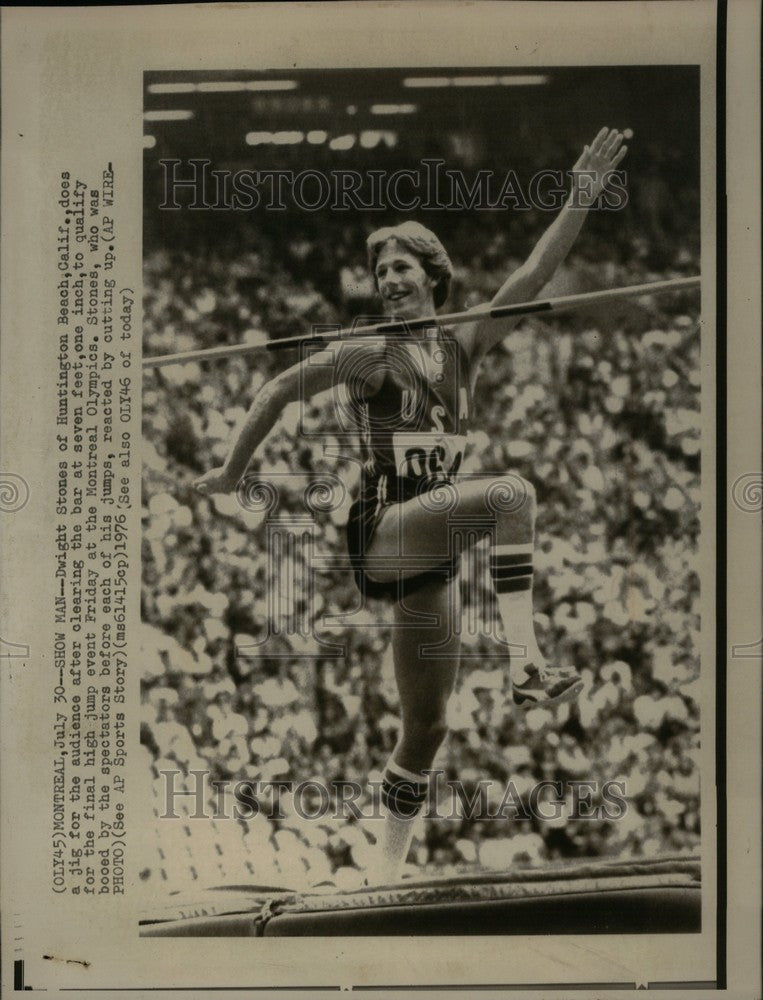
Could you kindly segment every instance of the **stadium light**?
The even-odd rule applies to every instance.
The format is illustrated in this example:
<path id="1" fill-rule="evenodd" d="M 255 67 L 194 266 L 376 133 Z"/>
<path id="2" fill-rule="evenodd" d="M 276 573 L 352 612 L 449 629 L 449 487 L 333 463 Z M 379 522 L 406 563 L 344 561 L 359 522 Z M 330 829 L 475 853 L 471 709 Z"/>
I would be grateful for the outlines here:
<path id="1" fill-rule="evenodd" d="M 351 149 L 355 144 L 357 137 L 353 134 L 342 135 L 331 140 L 329 144 L 329 149 L 343 151 Z"/>
<path id="2" fill-rule="evenodd" d="M 205 81 L 197 84 L 196 88 L 198 92 L 214 93 L 233 92 L 240 92 L 248 90 L 248 82 L 244 81 Z"/>
<path id="3" fill-rule="evenodd" d="M 248 145 L 254 146 L 262 144 L 270 144 L 272 140 L 272 133 L 268 131 L 253 131 L 246 134 L 245 141 Z"/>
<path id="4" fill-rule="evenodd" d="M 371 114 L 380 115 L 410 114 L 417 112 L 417 105 L 413 104 L 375 104 L 370 107 Z"/>
<path id="5" fill-rule="evenodd" d="M 147 89 L 150 94 L 174 94 L 199 92 L 204 93 L 215 93 L 257 91 L 273 91 L 296 90 L 299 85 L 298 81 L 285 79 L 277 80 L 228 81 L 227 80 L 213 81 L 166 83 L 157 83 L 149 84 Z"/>
<path id="6" fill-rule="evenodd" d="M 260 145 L 264 144 L 285 145 L 295 145 L 301 143 L 305 140 L 305 136 L 303 132 L 299 131 L 284 131 L 275 132 L 265 131 L 253 131 L 246 134 L 245 140 L 248 145 Z"/>
<path id="7" fill-rule="evenodd" d="M 470 87 L 493 86 L 498 85 L 500 79 L 496 76 L 488 76 L 466 75 L 451 78 L 451 86 L 462 87 Z"/>
<path id="8" fill-rule="evenodd" d="M 516 74 L 518 75 L 504 76 L 499 78 L 500 84 L 504 86 L 523 86 L 542 85 L 548 83 L 549 79 L 548 75 L 540 74 Z"/>
<path id="9" fill-rule="evenodd" d="M 303 142 L 305 137 L 303 132 L 299 131 L 279 131 L 272 134 L 272 143 L 277 145 L 294 145 Z"/>
<path id="10" fill-rule="evenodd" d="M 389 148 L 393 148 L 397 142 L 397 133 L 392 131 L 384 130 L 364 130 L 360 133 L 359 142 L 362 148 L 367 149 L 371 149 L 376 148 L 382 140 Z"/>
<path id="11" fill-rule="evenodd" d="M 515 74 L 502 76 L 488 75 L 462 75 L 451 77 L 412 77 L 404 78 L 402 82 L 403 86 L 409 88 L 477 87 L 498 86 L 524 86 L 546 84 L 550 78 L 544 74 Z"/>
<path id="12" fill-rule="evenodd" d="M 196 84 L 188 82 L 189 83 L 155 83 L 148 86 L 148 92 L 154 94 L 168 94 L 189 93 L 194 92 L 196 88 Z"/>
<path id="13" fill-rule="evenodd" d="M 321 144 L 326 142 L 328 138 L 328 133 L 322 130 L 312 130 L 307 133 L 306 139 L 308 143 L 316 145 Z"/>
<path id="14" fill-rule="evenodd" d="M 404 78 L 402 82 L 404 87 L 413 88 L 427 88 L 448 87 L 450 84 L 450 79 L 446 77 L 411 77 Z"/>
<path id="15" fill-rule="evenodd" d="M 153 122 L 166 121 L 178 121 L 191 119 L 194 116 L 194 112 L 190 110 L 154 110 L 144 112 L 144 120 Z"/>
<path id="16" fill-rule="evenodd" d="M 290 80 L 255 80 L 247 82 L 246 89 L 250 91 L 272 91 L 293 90 L 297 89 L 299 85 L 298 81 Z"/>

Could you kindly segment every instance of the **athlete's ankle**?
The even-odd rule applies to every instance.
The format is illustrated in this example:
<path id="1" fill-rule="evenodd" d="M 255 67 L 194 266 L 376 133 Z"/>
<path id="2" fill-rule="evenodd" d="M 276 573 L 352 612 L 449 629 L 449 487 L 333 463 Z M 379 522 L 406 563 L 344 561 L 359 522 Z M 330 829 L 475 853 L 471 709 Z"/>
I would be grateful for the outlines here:
<path id="1" fill-rule="evenodd" d="M 513 679 L 524 676 L 533 667 L 543 671 L 547 665 L 547 660 L 536 643 L 520 646 L 512 646 L 510 657 L 510 674 Z"/>

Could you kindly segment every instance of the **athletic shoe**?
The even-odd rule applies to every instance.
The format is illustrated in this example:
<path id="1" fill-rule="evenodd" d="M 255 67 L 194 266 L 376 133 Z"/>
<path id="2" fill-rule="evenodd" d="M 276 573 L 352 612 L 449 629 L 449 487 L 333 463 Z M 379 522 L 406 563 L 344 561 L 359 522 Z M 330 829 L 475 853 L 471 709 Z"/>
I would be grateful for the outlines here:
<path id="1" fill-rule="evenodd" d="M 513 683 L 512 697 L 515 705 L 523 709 L 535 707 L 549 707 L 573 700 L 579 695 L 583 687 L 583 680 L 577 672 L 567 668 L 549 667 L 538 668 L 533 664 L 526 669 L 526 678 L 521 684 Z"/>

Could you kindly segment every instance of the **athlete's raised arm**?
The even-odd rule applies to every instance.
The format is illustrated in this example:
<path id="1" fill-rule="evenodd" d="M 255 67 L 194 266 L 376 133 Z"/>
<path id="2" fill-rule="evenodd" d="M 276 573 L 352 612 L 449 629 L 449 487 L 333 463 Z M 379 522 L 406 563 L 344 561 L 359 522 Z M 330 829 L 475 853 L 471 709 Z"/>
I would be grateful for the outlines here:
<path id="1" fill-rule="evenodd" d="M 211 470 L 195 480 L 194 487 L 202 493 L 230 492 L 236 488 L 256 450 L 270 432 L 286 406 L 301 397 L 307 399 L 344 381 L 348 374 L 364 371 L 369 373 L 361 390 L 371 394 L 375 389 L 375 379 L 380 370 L 368 364 L 370 357 L 384 349 L 379 343 L 349 346 L 336 342 L 287 369 L 263 386 L 257 393 L 245 417 L 237 430 L 227 458 L 222 466 Z M 345 352 L 343 363 L 339 362 L 340 352 Z"/>
<path id="2" fill-rule="evenodd" d="M 617 130 L 602 128 L 591 144 L 586 147 L 572 169 L 573 179 L 571 192 L 562 210 L 541 238 L 526 261 L 509 277 L 491 300 L 491 306 L 509 305 L 533 300 L 547 283 L 567 256 L 581 229 L 590 208 L 602 193 L 627 151 L 627 146 L 623 145 L 623 134 Z M 520 317 L 508 317 L 502 320 L 493 320 L 475 323 L 470 353 L 473 360 L 478 360 L 503 338 L 518 321 Z"/>

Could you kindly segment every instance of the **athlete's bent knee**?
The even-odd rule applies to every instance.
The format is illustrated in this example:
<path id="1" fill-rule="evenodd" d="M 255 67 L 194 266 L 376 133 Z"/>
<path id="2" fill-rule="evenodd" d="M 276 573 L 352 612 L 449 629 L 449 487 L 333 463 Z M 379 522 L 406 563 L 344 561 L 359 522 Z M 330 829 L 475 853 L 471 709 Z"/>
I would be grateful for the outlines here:
<path id="1" fill-rule="evenodd" d="M 519 489 L 525 498 L 525 502 L 530 513 L 534 516 L 537 506 L 537 497 L 535 488 L 533 484 L 522 477 L 518 477 L 519 485 Z"/>
<path id="2" fill-rule="evenodd" d="M 492 480 L 486 487 L 485 494 L 485 501 L 495 515 L 523 514 L 531 518 L 535 516 L 536 504 L 536 494 L 534 486 L 522 477 L 516 474 L 510 473 Z"/>

